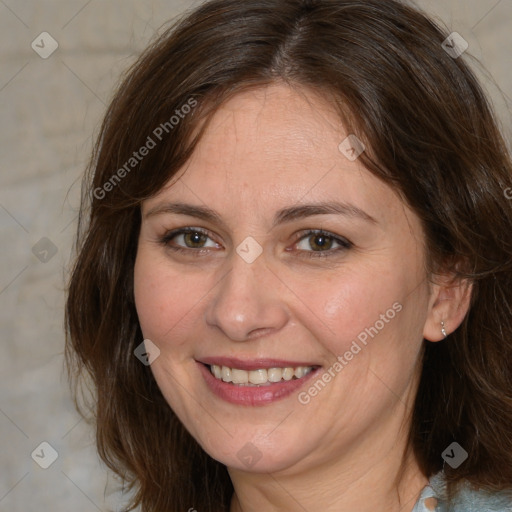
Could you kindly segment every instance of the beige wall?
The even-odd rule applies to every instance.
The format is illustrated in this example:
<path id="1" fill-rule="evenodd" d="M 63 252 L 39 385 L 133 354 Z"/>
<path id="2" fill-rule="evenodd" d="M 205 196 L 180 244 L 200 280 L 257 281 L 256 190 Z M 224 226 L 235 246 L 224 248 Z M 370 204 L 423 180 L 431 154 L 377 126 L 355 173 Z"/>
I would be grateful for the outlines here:
<path id="1" fill-rule="evenodd" d="M 108 500 L 115 511 L 117 498 L 104 499 L 106 476 L 95 455 L 91 433 L 74 411 L 62 372 L 63 331 L 63 284 L 76 223 L 80 176 L 103 112 L 120 71 L 125 68 L 163 22 L 194 3 L 181 0 L 72 0 L 1 0 L 0 5 L 0 136 L 1 140 L 0 181 L 0 227 L 2 234 L 0 276 L 0 307 L 2 355 L 0 359 L 0 511 L 16 512 L 68 510 L 87 512 L 104 509 Z M 469 41 L 471 51 L 488 68 L 505 94 L 512 99 L 512 68 L 510 61 L 512 38 L 512 3 L 508 0 L 433 0 L 418 2 L 429 11 L 441 16 L 451 30 L 459 32 Z M 58 451 L 58 459 L 47 469 L 42 469 L 31 459 L 31 453 L 44 440 Z M 47 59 L 40 58 L 31 47 L 31 42 L 45 30 L 58 42 L 58 50 Z M 512 127 L 505 101 L 491 89 L 509 135 Z M 51 258 L 46 263 L 39 260 L 31 249 L 44 237 L 39 246 L 39 257 Z M 37 451 L 40 460 L 49 460 L 50 450 L 44 447 Z"/>

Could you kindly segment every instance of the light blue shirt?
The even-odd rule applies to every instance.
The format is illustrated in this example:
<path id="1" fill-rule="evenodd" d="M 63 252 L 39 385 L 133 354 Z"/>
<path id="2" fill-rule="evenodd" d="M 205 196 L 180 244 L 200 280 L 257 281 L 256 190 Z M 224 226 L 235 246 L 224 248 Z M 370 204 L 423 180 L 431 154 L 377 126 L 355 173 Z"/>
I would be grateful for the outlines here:
<path id="1" fill-rule="evenodd" d="M 441 471 L 431 478 L 428 485 L 424 488 L 412 512 L 512 512 L 512 490 L 492 493 L 481 490 L 474 490 L 468 483 L 460 489 L 449 506 L 446 499 L 446 486 L 444 478 L 444 473 Z"/>

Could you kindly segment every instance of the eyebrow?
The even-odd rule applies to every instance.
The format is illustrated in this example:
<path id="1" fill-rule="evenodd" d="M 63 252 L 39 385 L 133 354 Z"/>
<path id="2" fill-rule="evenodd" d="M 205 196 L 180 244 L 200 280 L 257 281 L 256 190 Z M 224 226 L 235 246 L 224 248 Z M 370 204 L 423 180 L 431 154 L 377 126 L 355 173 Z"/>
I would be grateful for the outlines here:
<path id="1" fill-rule="evenodd" d="M 302 219 L 316 215 L 341 215 L 353 218 L 358 218 L 373 224 L 379 224 L 376 219 L 361 209 L 353 205 L 341 202 L 320 202 L 320 203 L 296 205 L 279 210 L 274 217 L 272 227 L 289 222 Z M 144 216 L 145 219 L 154 216 L 164 214 L 176 214 L 189 216 L 221 225 L 226 226 L 221 217 L 216 211 L 204 206 L 197 206 L 184 203 L 166 203 L 155 207 L 149 210 Z"/>

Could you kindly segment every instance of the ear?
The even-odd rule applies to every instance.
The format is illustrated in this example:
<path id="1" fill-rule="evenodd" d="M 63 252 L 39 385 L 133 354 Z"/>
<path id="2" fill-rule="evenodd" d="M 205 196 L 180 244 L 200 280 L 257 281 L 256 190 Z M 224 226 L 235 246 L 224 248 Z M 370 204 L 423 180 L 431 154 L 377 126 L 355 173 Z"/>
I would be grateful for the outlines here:
<path id="1" fill-rule="evenodd" d="M 470 307 L 473 284 L 465 279 L 455 278 L 453 274 L 437 276 L 436 283 L 431 284 L 431 293 L 428 312 L 423 332 L 423 337 L 427 340 L 434 342 L 440 341 L 444 339 L 441 322 L 443 321 L 446 334 L 448 335 L 457 329 L 464 319 Z"/>

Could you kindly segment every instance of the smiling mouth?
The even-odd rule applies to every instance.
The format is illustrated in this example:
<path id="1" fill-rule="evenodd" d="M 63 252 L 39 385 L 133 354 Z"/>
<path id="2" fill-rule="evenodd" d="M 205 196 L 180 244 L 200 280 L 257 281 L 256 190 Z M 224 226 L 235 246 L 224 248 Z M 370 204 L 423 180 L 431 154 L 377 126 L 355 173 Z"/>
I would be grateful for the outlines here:
<path id="1" fill-rule="evenodd" d="M 293 380 L 297 380 L 304 377 L 317 368 L 317 366 L 302 366 L 281 368 L 277 367 L 247 371 L 246 370 L 216 365 L 206 365 L 209 369 L 212 375 L 218 380 L 240 386 L 268 386 L 282 382 Z"/>

